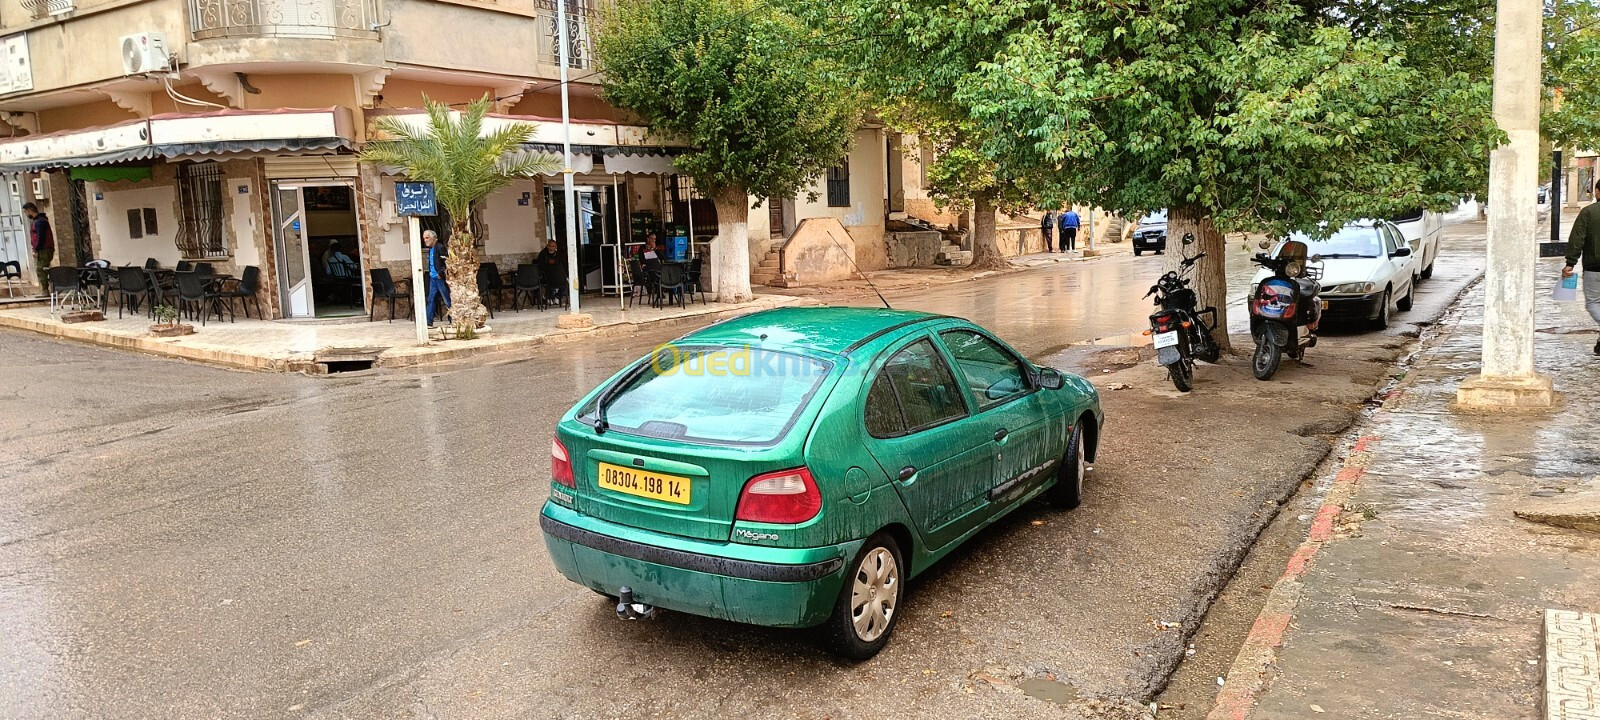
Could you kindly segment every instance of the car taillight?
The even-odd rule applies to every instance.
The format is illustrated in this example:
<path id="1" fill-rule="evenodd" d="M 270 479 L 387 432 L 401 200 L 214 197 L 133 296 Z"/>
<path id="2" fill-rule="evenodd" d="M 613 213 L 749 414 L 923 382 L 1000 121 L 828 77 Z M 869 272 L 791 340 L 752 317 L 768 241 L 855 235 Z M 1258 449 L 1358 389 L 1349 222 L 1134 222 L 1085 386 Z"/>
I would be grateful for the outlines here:
<path id="1" fill-rule="evenodd" d="M 744 487 L 737 506 L 736 520 L 741 521 L 782 524 L 802 523 L 815 517 L 821 508 L 821 495 L 808 468 L 801 467 L 761 475 L 751 478 Z"/>
<path id="2" fill-rule="evenodd" d="M 553 482 L 575 489 L 575 479 L 570 459 L 566 447 L 556 438 L 552 438 L 551 455 L 551 474 Z"/>

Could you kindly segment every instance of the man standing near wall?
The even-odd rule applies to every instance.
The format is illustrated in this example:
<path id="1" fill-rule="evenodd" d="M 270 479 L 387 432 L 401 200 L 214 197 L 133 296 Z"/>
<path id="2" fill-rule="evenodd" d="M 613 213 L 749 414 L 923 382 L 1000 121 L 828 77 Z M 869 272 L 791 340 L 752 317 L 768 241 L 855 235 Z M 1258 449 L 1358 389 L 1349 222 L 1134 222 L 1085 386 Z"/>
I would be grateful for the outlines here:
<path id="1" fill-rule="evenodd" d="M 48 269 L 53 261 L 55 248 L 53 233 L 47 217 L 41 213 L 35 203 L 30 202 L 23 204 L 23 212 L 30 221 L 30 246 L 33 252 L 34 266 L 41 292 L 48 293 Z"/>
<path id="2" fill-rule="evenodd" d="M 1045 252 L 1053 252 L 1054 248 L 1052 236 L 1056 219 L 1054 211 L 1050 210 L 1045 210 L 1041 219 L 1041 233 Z"/>
<path id="3" fill-rule="evenodd" d="M 1582 277 L 1587 309 L 1596 322 L 1600 325 L 1600 202 L 1595 202 L 1584 207 L 1578 214 L 1570 233 L 1562 277 L 1572 276 L 1581 257 L 1583 273 Z M 1594 349 L 1595 355 L 1600 355 L 1600 341 Z M 1596 193 L 1600 196 L 1600 182 L 1596 182 Z"/>
<path id="4" fill-rule="evenodd" d="M 432 327 L 437 313 L 440 309 L 448 309 L 450 305 L 449 289 L 445 276 L 445 268 L 447 253 L 445 246 L 439 245 L 437 233 L 432 230 L 425 230 L 422 239 L 424 250 L 424 266 L 426 270 L 427 292 L 426 307 L 428 327 Z"/>
<path id="5" fill-rule="evenodd" d="M 1059 245 L 1061 253 L 1069 252 L 1075 249 L 1075 242 L 1080 222 L 1078 214 L 1069 206 L 1060 216 L 1061 235 Z"/>

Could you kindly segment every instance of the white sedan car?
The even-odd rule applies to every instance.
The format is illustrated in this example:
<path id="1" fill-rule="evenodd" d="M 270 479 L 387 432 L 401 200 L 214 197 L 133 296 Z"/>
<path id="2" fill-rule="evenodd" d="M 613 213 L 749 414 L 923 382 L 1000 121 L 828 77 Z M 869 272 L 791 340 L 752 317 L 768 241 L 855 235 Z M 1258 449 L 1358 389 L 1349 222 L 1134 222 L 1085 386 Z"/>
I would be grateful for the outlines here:
<path id="1" fill-rule="evenodd" d="M 1406 311 L 1412 307 L 1416 280 L 1421 273 L 1420 258 L 1415 255 L 1399 229 L 1387 221 L 1362 220 L 1345 226 L 1322 241 L 1297 233 L 1290 238 L 1305 243 L 1315 266 L 1320 258 L 1322 297 L 1325 303 L 1323 320 L 1364 322 L 1377 329 L 1388 327 L 1391 309 Z M 1262 270 L 1255 277 L 1252 287 L 1270 275 L 1270 271 Z"/>

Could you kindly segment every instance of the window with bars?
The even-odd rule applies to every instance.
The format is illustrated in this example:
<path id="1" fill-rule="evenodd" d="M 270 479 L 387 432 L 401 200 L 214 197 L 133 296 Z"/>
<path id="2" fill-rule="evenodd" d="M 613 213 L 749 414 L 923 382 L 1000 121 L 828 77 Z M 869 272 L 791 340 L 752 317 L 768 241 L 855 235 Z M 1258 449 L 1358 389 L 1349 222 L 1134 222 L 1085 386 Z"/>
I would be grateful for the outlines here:
<path id="1" fill-rule="evenodd" d="M 214 258 L 228 256 L 224 240 L 222 202 L 223 193 L 221 167 L 216 161 L 181 165 L 179 169 L 178 182 L 180 213 L 180 225 L 175 242 L 183 258 Z"/>
<path id="2" fill-rule="evenodd" d="M 827 171 L 826 186 L 828 207 L 850 207 L 850 175 L 848 158 L 841 161 L 840 165 L 831 168 Z"/>

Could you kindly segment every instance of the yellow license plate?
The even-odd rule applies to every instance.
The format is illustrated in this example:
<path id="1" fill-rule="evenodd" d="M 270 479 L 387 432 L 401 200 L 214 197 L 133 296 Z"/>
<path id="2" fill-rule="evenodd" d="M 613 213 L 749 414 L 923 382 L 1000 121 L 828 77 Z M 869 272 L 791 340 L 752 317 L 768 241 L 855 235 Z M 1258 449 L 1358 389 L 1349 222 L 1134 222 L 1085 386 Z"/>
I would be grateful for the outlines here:
<path id="1" fill-rule="evenodd" d="M 598 485 L 608 490 L 671 503 L 687 505 L 691 500 L 691 482 L 689 478 L 662 474 L 600 462 L 599 466 Z"/>
<path id="2" fill-rule="evenodd" d="M 1326 310 L 1329 308 L 1329 301 L 1324 299 L 1325 300 L 1321 300 L 1321 309 Z"/>

